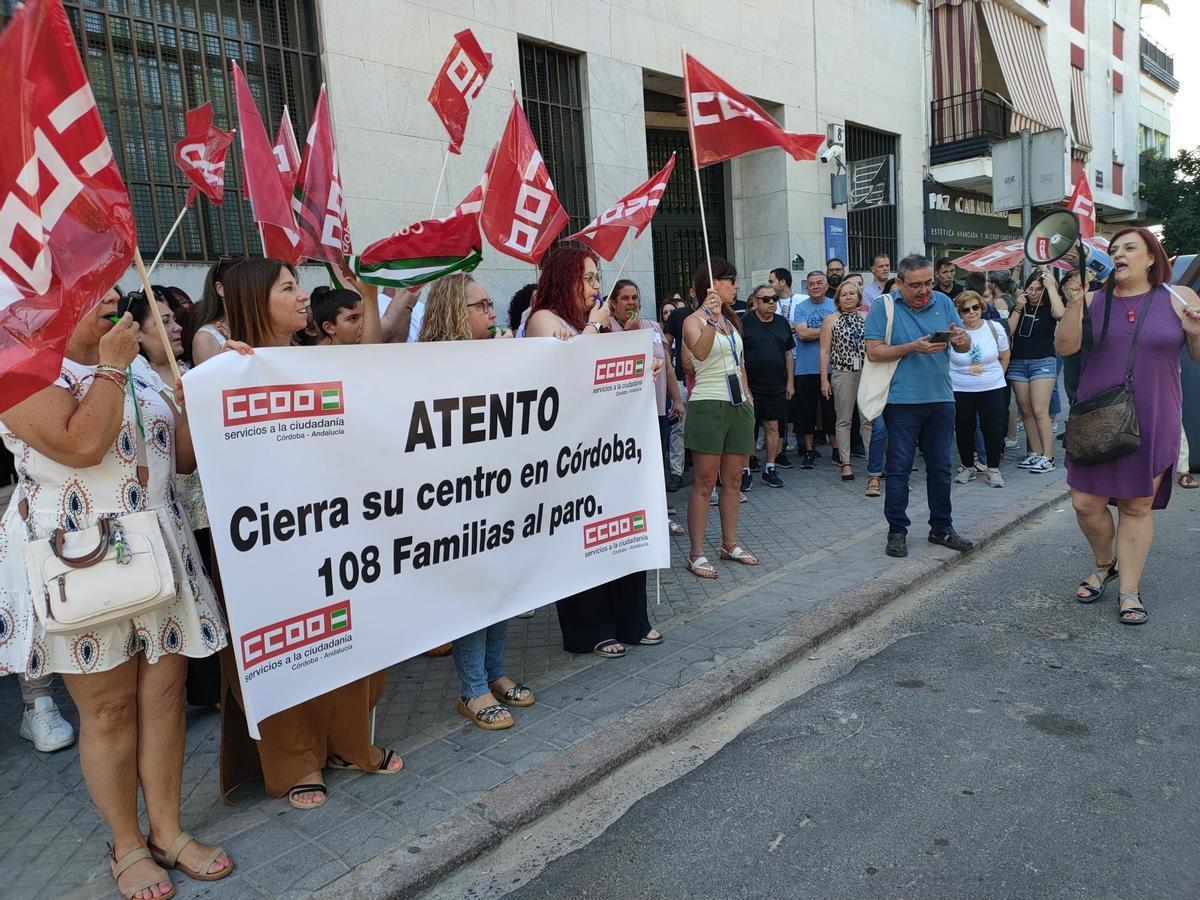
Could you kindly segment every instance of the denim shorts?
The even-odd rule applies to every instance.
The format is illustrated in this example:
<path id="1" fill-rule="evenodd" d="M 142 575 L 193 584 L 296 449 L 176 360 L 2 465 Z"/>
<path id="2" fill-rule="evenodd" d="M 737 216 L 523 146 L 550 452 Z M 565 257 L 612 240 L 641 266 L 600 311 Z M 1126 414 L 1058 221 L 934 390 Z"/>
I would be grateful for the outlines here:
<path id="1" fill-rule="evenodd" d="M 1050 356 L 1045 358 L 1033 359 L 1011 359 L 1006 374 L 1008 381 L 1025 383 L 1046 379 L 1053 380 L 1057 379 L 1057 362 L 1056 357 Z"/>

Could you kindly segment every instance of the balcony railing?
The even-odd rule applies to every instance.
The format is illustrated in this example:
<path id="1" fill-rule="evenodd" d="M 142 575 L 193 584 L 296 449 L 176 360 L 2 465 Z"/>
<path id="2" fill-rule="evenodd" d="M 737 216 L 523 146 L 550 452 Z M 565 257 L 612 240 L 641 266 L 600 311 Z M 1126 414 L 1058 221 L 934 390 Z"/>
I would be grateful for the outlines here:
<path id="1" fill-rule="evenodd" d="M 1140 64 L 1142 71 L 1156 79 L 1174 91 L 1179 91 L 1180 83 L 1174 74 L 1174 64 L 1173 57 L 1163 48 L 1159 46 L 1142 34 L 1140 40 Z"/>
<path id="2" fill-rule="evenodd" d="M 992 144 L 1010 137 L 1010 107 L 1000 96 L 988 90 L 978 90 L 932 101 L 932 135 L 930 161 L 932 165 L 989 155 Z"/>

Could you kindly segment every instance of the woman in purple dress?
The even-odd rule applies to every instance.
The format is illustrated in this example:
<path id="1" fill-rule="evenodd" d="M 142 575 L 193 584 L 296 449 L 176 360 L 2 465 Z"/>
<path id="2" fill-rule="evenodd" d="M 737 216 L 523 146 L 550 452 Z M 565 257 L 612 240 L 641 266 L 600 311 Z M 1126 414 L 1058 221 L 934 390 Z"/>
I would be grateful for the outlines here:
<path id="1" fill-rule="evenodd" d="M 1142 440 L 1137 452 L 1109 462 L 1085 465 L 1068 460 L 1068 481 L 1079 526 L 1091 547 L 1098 570 L 1081 582 L 1075 598 L 1087 604 L 1100 599 L 1109 581 L 1119 579 L 1119 622 L 1132 625 L 1145 623 L 1148 616 L 1140 598 L 1139 583 L 1154 535 L 1150 510 L 1165 508 L 1170 496 L 1181 436 L 1182 398 L 1179 357 L 1185 342 L 1192 359 L 1200 363 L 1200 299 L 1188 287 L 1168 287 L 1172 266 L 1157 239 L 1145 228 L 1126 228 L 1115 235 L 1109 250 L 1114 262 L 1112 297 L 1099 290 L 1085 300 L 1076 278 L 1068 282 L 1066 312 L 1056 332 L 1055 347 L 1064 356 L 1078 352 L 1083 344 L 1083 308 L 1087 302 L 1092 333 L 1091 348 L 1085 355 L 1076 399 L 1083 401 L 1122 382 L 1138 318 L 1143 318 L 1133 373 L 1134 403 Z M 1109 510 L 1110 503 L 1118 508 L 1116 525 Z M 1100 339 L 1107 316 L 1108 334 Z"/>

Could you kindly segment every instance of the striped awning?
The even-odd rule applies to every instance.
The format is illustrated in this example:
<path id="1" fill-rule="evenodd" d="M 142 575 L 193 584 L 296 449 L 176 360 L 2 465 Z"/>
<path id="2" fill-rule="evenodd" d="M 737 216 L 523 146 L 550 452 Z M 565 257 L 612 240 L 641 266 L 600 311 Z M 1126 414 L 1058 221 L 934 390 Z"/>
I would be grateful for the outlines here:
<path id="1" fill-rule="evenodd" d="M 935 103 L 934 125 L 934 143 L 944 143 L 955 140 L 960 136 L 977 134 L 982 126 L 980 108 L 971 96 L 981 87 L 981 59 L 979 45 L 977 6 L 976 2 L 956 2 L 952 0 L 935 1 L 931 10 L 933 47 L 932 54 L 933 100 L 945 103 Z M 961 98 L 958 103 L 951 98 Z"/>
<path id="2" fill-rule="evenodd" d="M 998 58 L 1012 105 L 1011 130 L 1016 133 L 1027 127 L 1034 132 L 1064 127 L 1061 109 L 1054 91 L 1049 68 L 1040 37 L 1039 28 L 993 0 L 982 0 L 979 4 Z"/>
<path id="3" fill-rule="evenodd" d="M 1085 160 L 1093 146 L 1090 128 L 1090 119 L 1086 76 L 1084 70 L 1072 67 L 1071 72 L 1071 110 L 1073 145 L 1072 154 L 1074 158 Z"/>

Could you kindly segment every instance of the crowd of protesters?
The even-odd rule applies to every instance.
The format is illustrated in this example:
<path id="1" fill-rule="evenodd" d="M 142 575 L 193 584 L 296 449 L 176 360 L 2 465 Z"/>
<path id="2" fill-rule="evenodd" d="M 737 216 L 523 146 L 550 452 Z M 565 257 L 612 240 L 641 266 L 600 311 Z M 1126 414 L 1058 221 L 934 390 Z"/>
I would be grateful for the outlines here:
<path id="1" fill-rule="evenodd" d="M 0 434 L 17 461 L 18 485 L 3 521 L 3 567 L 13 570 L 22 542 L 93 526 L 102 518 L 145 510 L 158 515 L 179 580 L 179 597 L 154 611 L 78 634 L 47 634 L 34 615 L 29 589 L 14 576 L 0 583 L 0 670 L 19 674 L 25 708 L 20 734 L 47 753 L 74 743 L 74 730 L 54 705 L 49 678 L 60 675 L 79 712 L 80 764 L 95 806 L 112 833 L 112 873 L 123 896 L 146 900 L 174 895 L 169 868 L 201 881 L 227 877 L 236 864 L 229 854 L 190 835 L 179 820 L 186 705 L 214 708 L 221 716 L 219 791 L 261 777 L 268 794 L 305 811 L 327 802 L 323 770 L 349 768 L 384 776 L 398 776 L 404 764 L 394 750 L 374 745 L 369 720 L 386 684 L 386 671 L 361 679 L 263 720 L 260 740 L 249 739 L 223 612 L 224 600 L 188 426 L 185 397 L 152 320 L 161 319 L 181 369 L 204 364 L 218 354 L 270 347 L 543 338 L 562 340 L 628 330 L 649 331 L 667 495 L 679 491 L 692 468 L 685 527 L 671 520 L 671 532 L 689 536 L 685 570 L 704 580 L 721 576 L 704 541 L 712 505 L 719 515 L 718 563 L 757 567 L 759 560 L 738 535 L 739 508 L 757 479 L 770 488 L 784 488 L 783 470 L 817 468 L 825 446 L 843 482 L 854 481 L 856 457 L 866 459 L 866 498 L 883 496 L 888 556 L 907 555 L 909 481 L 919 456 L 924 461 L 931 541 L 962 552 L 974 546 L 953 525 L 952 487 L 982 475 L 993 488 L 1005 487 L 1000 461 L 1011 451 L 1031 476 L 1054 471 L 1061 356 L 1083 355 L 1066 392 L 1083 401 L 1119 381 L 1142 308 L 1148 320 L 1134 380 L 1143 445 L 1135 455 L 1098 466 L 1067 465 L 1075 510 L 1097 564 L 1074 596 L 1090 604 L 1119 578 L 1119 621 L 1130 625 L 1147 621 L 1138 585 L 1152 536 L 1149 511 L 1165 505 L 1173 484 L 1194 488 L 1181 441 L 1180 348 L 1200 360 L 1200 307 L 1193 291 L 1166 288 L 1169 267 L 1157 241 L 1142 229 L 1126 229 L 1113 242 L 1116 269 L 1104 290 L 1086 293 L 1076 277 L 1037 269 L 1024 281 L 970 274 L 959 284 L 953 262 L 912 255 L 897 262 L 879 253 L 867 273 L 849 273 L 839 258 L 804 276 L 804 292 L 794 292 L 795 274 L 782 267 L 745 292 L 731 263 L 714 257 L 697 267 L 690 285 L 653 308 L 630 279 L 603 290 L 596 256 L 565 246 L 546 256 L 537 281 L 516 292 L 501 324 L 486 284 L 465 273 L 442 278 L 426 292 L 321 287 L 306 293 L 295 268 L 273 259 L 222 259 L 209 270 L 199 304 L 170 286 L 127 297 L 129 310 L 118 317 L 119 292 L 114 288 L 75 328 L 58 381 L 0 416 Z M 618 660 L 631 645 L 660 645 L 665 638 L 648 620 L 646 573 L 641 571 L 557 601 L 564 651 Z M 482 730 L 506 730 L 537 697 L 505 670 L 506 621 L 454 640 L 451 650 L 460 688 L 456 711 Z M 859 408 L 860 383 L 882 371 L 889 380 L 883 413 L 868 419 Z M 144 836 L 137 815 L 140 788 L 150 826 Z M 1016 430 L 1024 428 L 1027 446 L 1017 451 Z"/>

